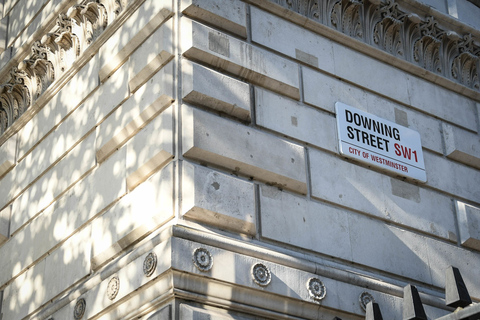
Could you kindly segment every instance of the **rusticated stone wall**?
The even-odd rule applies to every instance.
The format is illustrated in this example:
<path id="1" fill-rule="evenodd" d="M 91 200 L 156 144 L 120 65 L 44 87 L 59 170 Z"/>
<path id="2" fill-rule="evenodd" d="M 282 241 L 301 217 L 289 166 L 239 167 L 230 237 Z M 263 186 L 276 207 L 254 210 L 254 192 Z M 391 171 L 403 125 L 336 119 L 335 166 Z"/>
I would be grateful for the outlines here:
<path id="1" fill-rule="evenodd" d="M 452 265 L 460 269 L 474 303 L 479 301 L 480 224 L 480 94 L 479 81 L 480 29 L 463 8 L 480 14 L 480 8 L 466 0 L 440 2 L 407 0 L 181 0 L 36 0 L 27 2 L 3 0 L 0 73 L 0 319 L 329 319 L 364 320 L 367 302 L 377 301 L 385 319 L 402 319 L 403 287 L 410 283 L 417 287 L 429 320 L 452 312 L 445 304 L 445 270 Z M 341 102 L 420 133 L 427 179 L 424 183 L 355 162 L 339 154 L 335 102 Z"/>

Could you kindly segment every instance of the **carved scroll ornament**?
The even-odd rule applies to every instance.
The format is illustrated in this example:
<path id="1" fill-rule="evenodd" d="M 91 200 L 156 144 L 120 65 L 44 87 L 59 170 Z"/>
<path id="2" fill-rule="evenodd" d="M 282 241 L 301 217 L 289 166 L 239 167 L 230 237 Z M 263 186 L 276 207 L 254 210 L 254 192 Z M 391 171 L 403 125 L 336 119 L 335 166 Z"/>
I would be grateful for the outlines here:
<path id="1" fill-rule="evenodd" d="M 476 39 L 470 34 L 460 35 L 453 31 L 441 27 L 434 17 L 429 16 L 421 17 L 415 13 L 402 10 L 396 0 L 272 0 L 278 4 L 289 9 L 350 36 L 432 72 L 477 91 L 480 91 L 480 39 Z"/>
<path id="2" fill-rule="evenodd" d="M 75 61 L 98 36 L 103 32 L 110 22 L 114 20 L 125 8 L 127 0 L 87 0 L 72 7 L 65 14 L 60 14 L 53 29 L 32 45 L 31 54 L 16 67 L 11 70 L 9 81 L 0 86 L 0 135 L 4 133 L 40 96 L 55 80 L 61 77 L 64 72 L 70 68 Z"/>

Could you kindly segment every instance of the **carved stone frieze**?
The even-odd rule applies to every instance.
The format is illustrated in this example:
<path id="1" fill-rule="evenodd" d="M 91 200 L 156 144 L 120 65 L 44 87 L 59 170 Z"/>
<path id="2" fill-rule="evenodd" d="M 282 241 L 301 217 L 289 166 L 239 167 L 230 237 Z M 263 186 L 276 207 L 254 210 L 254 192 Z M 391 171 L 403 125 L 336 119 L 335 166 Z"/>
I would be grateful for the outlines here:
<path id="1" fill-rule="evenodd" d="M 0 135 L 34 103 L 50 85 L 64 73 L 86 49 L 105 29 L 111 21 L 124 10 L 127 4 L 127 0 L 87 0 L 72 7 L 65 13 L 60 14 L 55 27 L 32 45 L 31 54 L 10 71 L 10 78 L 8 82 L 0 86 Z"/>
<path id="2" fill-rule="evenodd" d="M 422 16 L 416 12 L 411 12 L 402 8 L 399 2 L 392 0 L 270 0 L 284 7 L 375 47 L 397 57 L 477 91 L 480 91 L 480 39 L 476 39 L 470 34 L 464 34 L 460 35 L 456 32 L 440 25 L 438 21 L 430 16 Z"/>

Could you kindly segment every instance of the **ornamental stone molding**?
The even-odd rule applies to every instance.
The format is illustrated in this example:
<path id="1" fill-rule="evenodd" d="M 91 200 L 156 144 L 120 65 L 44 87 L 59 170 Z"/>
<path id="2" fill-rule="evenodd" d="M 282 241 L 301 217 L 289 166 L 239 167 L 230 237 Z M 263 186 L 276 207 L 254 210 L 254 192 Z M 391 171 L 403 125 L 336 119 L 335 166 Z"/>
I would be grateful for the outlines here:
<path id="1" fill-rule="evenodd" d="M 155 253 L 153 252 L 151 252 L 145 257 L 143 265 L 143 270 L 144 274 L 146 277 L 150 277 L 154 272 L 156 270 L 157 264 L 157 257 Z"/>
<path id="2" fill-rule="evenodd" d="M 113 300 L 115 299 L 118 294 L 120 287 L 120 280 L 118 276 L 116 275 L 109 280 L 107 287 L 107 295 L 108 299 Z"/>
<path id="3" fill-rule="evenodd" d="M 394 0 L 271 0 L 286 8 L 356 39 L 418 66 L 476 91 L 480 91 L 480 40 L 469 33 L 461 34 L 442 26 L 433 16 L 424 16 L 400 7 L 399 3 Z"/>
<path id="4" fill-rule="evenodd" d="M 82 318 L 85 313 L 86 307 L 86 303 L 85 299 L 82 298 L 78 300 L 75 305 L 73 315 L 74 315 L 74 319 L 77 320 L 82 319 Z"/>
<path id="5" fill-rule="evenodd" d="M 197 269 L 203 272 L 207 272 L 208 271 L 212 268 L 213 264 L 213 258 L 209 251 L 207 249 L 203 248 L 198 248 L 194 251 L 193 256 L 193 262 Z"/>
<path id="6" fill-rule="evenodd" d="M 84 0 L 79 4 L 69 8 L 67 12 L 59 15 L 56 22 L 56 26 L 41 38 L 33 43 L 30 55 L 16 66 L 11 69 L 8 81 L 0 85 L 0 135 L 16 121 L 42 94 L 56 79 L 60 78 L 63 73 L 70 68 L 75 61 L 105 29 L 125 8 L 128 0 Z"/>
<path id="7" fill-rule="evenodd" d="M 262 263 L 256 263 L 252 268 L 251 272 L 252 274 L 253 279 L 258 285 L 263 287 L 268 286 L 271 281 L 271 273 L 268 267 Z"/>
<path id="8" fill-rule="evenodd" d="M 326 288 L 324 284 L 320 279 L 316 278 L 310 278 L 307 283 L 307 288 L 309 292 L 311 298 L 316 301 L 320 301 L 324 299 L 326 295 Z"/>

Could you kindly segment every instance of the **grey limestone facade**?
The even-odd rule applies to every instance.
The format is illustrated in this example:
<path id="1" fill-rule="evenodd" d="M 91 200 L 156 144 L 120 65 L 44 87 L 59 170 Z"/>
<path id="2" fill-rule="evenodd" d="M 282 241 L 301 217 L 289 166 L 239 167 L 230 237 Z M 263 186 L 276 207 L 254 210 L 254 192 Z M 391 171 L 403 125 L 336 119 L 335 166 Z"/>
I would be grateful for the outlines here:
<path id="1" fill-rule="evenodd" d="M 385 320 L 436 319 L 449 315 L 455 309 L 446 305 L 445 288 L 454 266 L 460 271 L 474 305 L 480 301 L 480 1 L 473 0 L 0 0 L 0 320 L 39 319 L 143 319 L 147 320 L 262 319 L 378 320 L 379 309 Z M 386 130 L 399 126 L 419 137 L 418 168 L 427 176 L 424 180 L 407 175 L 408 165 L 396 173 L 395 164 L 377 156 L 370 164 L 342 150 L 339 104 L 375 120 Z M 426 315 L 408 315 L 408 304 L 419 296 Z M 387 143 L 384 137 L 364 134 L 362 143 L 379 148 Z M 407 151 L 392 140 L 389 148 L 407 159 Z"/>

